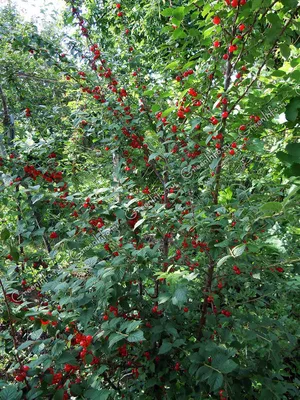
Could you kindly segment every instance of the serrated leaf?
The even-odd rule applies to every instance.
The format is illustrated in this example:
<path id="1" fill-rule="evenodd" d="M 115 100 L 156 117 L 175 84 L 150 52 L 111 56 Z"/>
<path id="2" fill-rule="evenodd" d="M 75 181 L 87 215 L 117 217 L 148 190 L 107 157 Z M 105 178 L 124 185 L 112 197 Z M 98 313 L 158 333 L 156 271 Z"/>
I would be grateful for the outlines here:
<path id="1" fill-rule="evenodd" d="M 130 333 L 140 326 L 141 322 L 142 321 L 137 320 L 139 321 L 134 321 L 130 322 L 129 326 L 127 327 L 126 332 L 128 334 Z"/>
<path id="2" fill-rule="evenodd" d="M 136 342 L 143 341 L 145 340 L 143 331 L 139 330 L 137 331 L 136 331 L 130 334 L 127 339 L 128 342 Z"/>
<path id="3" fill-rule="evenodd" d="M 41 398 L 41 396 L 43 393 L 43 391 L 41 390 L 36 390 L 36 388 L 34 388 L 30 390 L 26 395 L 26 400 L 32 400 Z M 53 378 L 51 375 L 51 382 Z"/>
<path id="4" fill-rule="evenodd" d="M 123 335 L 121 335 L 117 333 L 115 333 L 109 336 L 109 348 L 110 348 L 116 343 L 124 339 L 126 337 Z"/>
<path id="5" fill-rule="evenodd" d="M 177 289 L 176 290 L 172 299 L 172 301 L 174 305 L 181 304 L 185 303 L 187 299 L 187 289 L 183 287 Z"/>
<path id="6" fill-rule="evenodd" d="M 207 367 L 208 366 L 201 366 L 197 371 L 195 376 L 202 382 L 206 380 L 213 374 L 213 370 L 212 369 Z"/>
<path id="7" fill-rule="evenodd" d="M 227 374 L 231 372 L 237 368 L 239 366 L 234 361 L 229 359 L 229 360 L 226 361 L 219 366 L 219 369 L 222 373 Z"/>
<path id="8" fill-rule="evenodd" d="M 215 372 L 209 377 L 208 382 L 208 383 L 212 391 L 215 391 L 222 387 L 223 381 L 223 375 L 219 373 Z"/>
<path id="9" fill-rule="evenodd" d="M 15 386 L 9 386 L 0 391 L 0 400 L 20 400 L 22 397 L 22 392 L 19 392 Z"/>

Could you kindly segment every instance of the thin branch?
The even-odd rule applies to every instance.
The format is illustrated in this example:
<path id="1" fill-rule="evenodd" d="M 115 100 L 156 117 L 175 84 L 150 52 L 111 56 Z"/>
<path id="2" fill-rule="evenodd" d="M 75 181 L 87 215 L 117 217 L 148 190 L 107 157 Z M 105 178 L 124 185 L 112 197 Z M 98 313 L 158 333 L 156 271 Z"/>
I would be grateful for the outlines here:
<path id="1" fill-rule="evenodd" d="M 278 41 L 286 30 L 292 21 L 294 17 L 298 12 L 300 10 L 300 6 L 298 6 L 290 18 L 282 29 L 279 35 L 275 41 L 273 45 L 269 50 L 263 62 L 259 68 L 255 77 L 249 84 L 243 94 L 239 96 L 238 100 L 237 100 L 228 112 L 230 114 L 234 109 L 239 102 L 245 97 L 249 90 L 258 79 L 263 68 L 267 62 L 269 57 L 269 56 L 276 46 Z"/>

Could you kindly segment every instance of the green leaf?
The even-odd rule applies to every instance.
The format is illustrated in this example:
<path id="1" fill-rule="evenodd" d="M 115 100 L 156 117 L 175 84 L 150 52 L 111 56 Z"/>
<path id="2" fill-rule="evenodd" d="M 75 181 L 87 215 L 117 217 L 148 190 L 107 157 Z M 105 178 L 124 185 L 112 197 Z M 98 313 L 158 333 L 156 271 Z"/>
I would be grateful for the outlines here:
<path id="1" fill-rule="evenodd" d="M 300 97 L 296 97 L 296 98 L 291 99 L 289 103 L 286 107 L 285 115 L 287 120 L 293 122 L 294 122 L 297 120 L 300 106 Z"/>
<path id="2" fill-rule="evenodd" d="M 208 382 L 208 383 L 212 391 L 215 391 L 222 387 L 223 381 L 223 375 L 219 373 L 215 372 L 209 377 Z"/>
<path id="3" fill-rule="evenodd" d="M 230 360 L 225 361 L 219 368 L 219 369 L 222 373 L 227 374 L 231 372 L 237 368 L 239 366 L 234 361 L 229 359 Z"/>
<path id="4" fill-rule="evenodd" d="M 214 34 L 215 34 L 216 29 L 214 25 L 213 27 L 211 27 L 207 29 L 203 32 L 203 37 L 206 38 L 213 35 Z"/>
<path id="5" fill-rule="evenodd" d="M 287 145 L 285 150 L 290 154 L 293 156 L 298 157 L 299 157 L 300 160 L 300 143 L 291 143 Z"/>
<path id="6" fill-rule="evenodd" d="M 124 339 L 125 337 L 126 336 L 117 333 L 113 333 L 113 334 L 109 336 L 109 348 L 111 347 L 116 343 Z"/>
<path id="7" fill-rule="evenodd" d="M 231 250 L 234 257 L 238 257 L 241 256 L 244 252 L 246 248 L 246 245 L 244 244 L 240 245 L 235 247 Z"/>
<path id="8" fill-rule="evenodd" d="M 228 255 L 223 257 L 217 262 L 216 266 L 217 268 L 223 265 L 228 259 L 232 258 L 232 256 L 230 255 Z"/>
<path id="9" fill-rule="evenodd" d="M 128 342 L 136 342 L 143 341 L 145 340 L 143 331 L 139 330 L 137 331 L 136 331 L 130 334 L 127 339 Z"/>
<path id="10" fill-rule="evenodd" d="M 268 13 L 267 16 L 267 20 L 273 25 L 279 25 L 281 24 L 281 20 L 277 14 L 275 13 Z"/>
<path id="11" fill-rule="evenodd" d="M 260 210 L 266 214 L 270 214 L 277 213 L 281 212 L 282 208 L 282 204 L 278 202 L 270 202 L 266 203 L 262 206 L 261 206 Z"/>
<path id="12" fill-rule="evenodd" d="M 290 52 L 291 52 L 290 47 L 286 44 L 281 44 L 279 45 L 280 51 L 283 57 L 287 60 L 289 60 Z"/>
<path id="13" fill-rule="evenodd" d="M 168 8 L 164 9 L 162 12 L 161 10 L 161 15 L 166 16 L 166 17 L 173 16 L 173 8 Z"/>
<path id="14" fill-rule="evenodd" d="M 6 228 L 4 228 L 1 233 L 1 238 L 4 242 L 5 241 L 10 237 L 10 233 L 8 229 Z"/>
<path id="15" fill-rule="evenodd" d="M 84 398 L 92 400 L 107 400 L 111 393 L 111 391 L 107 389 L 103 389 L 99 390 L 91 388 L 84 392 Z"/>
<path id="16" fill-rule="evenodd" d="M 43 330 L 41 329 L 38 330 L 31 333 L 30 338 L 33 340 L 38 340 L 42 334 L 43 332 Z"/>
<path id="17" fill-rule="evenodd" d="M 72 383 L 70 390 L 72 395 L 75 396 L 73 395 L 77 396 L 81 395 L 81 394 L 83 390 L 82 386 L 80 384 L 76 384 Z"/>
<path id="18" fill-rule="evenodd" d="M 31 389 L 26 395 L 26 400 L 31 400 L 43 398 L 40 396 L 44 393 L 43 392 L 42 390 L 38 390 L 35 388 Z M 51 375 L 51 382 L 53 378 Z"/>
<path id="19" fill-rule="evenodd" d="M 292 164 L 297 162 L 297 157 L 294 156 L 290 154 L 288 154 L 282 151 L 280 151 L 276 153 L 276 156 L 282 163 L 287 164 Z"/>
<path id="20" fill-rule="evenodd" d="M 22 392 L 19 392 L 15 386 L 9 386 L 0 391 L 0 400 L 20 400 L 22 397 Z"/>
<path id="21" fill-rule="evenodd" d="M 183 6 L 179 7 L 178 7 L 174 9 L 173 10 L 173 15 L 176 19 L 180 21 L 183 20 L 185 12 L 185 7 Z"/>
<path id="22" fill-rule="evenodd" d="M 174 61 L 169 64 L 165 67 L 165 69 L 169 69 L 174 70 L 172 69 L 177 69 L 179 65 L 179 61 L 177 60 L 175 61 Z"/>
<path id="23" fill-rule="evenodd" d="M 54 396 L 53 395 L 53 400 L 63 400 L 64 393 L 64 389 L 58 389 L 57 391 L 56 389 Z"/>
<path id="24" fill-rule="evenodd" d="M 134 232 L 144 221 L 145 223 L 145 219 L 143 219 L 139 220 L 134 226 L 134 230 L 133 228 Z"/>
<path id="25" fill-rule="evenodd" d="M 173 344 L 167 341 L 164 341 L 160 348 L 159 349 L 159 350 L 158 354 L 163 354 L 167 353 L 172 349 L 173 345 Z"/>
<path id="26" fill-rule="evenodd" d="M 197 370 L 196 374 L 196 378 L 197 378 L 202 382 L 208 379 L 213 373 L 213 369 L 210 368 L 206 366 L 202 366 Z"/>
<path id="27" fill-rule="evenodd" d="M 19 260 L 19 253 L 16 247 L 10 246 L 10 253 L 14 261 L 18 262 Z"/>
<path id="28" fill-rule="evenodd" d="M 37 343 L 37 342 L 30 340 L 29 341 L 23 342 L 18 348 L 18 350 L 22 350 L 29 347 L 31 345 L 35 343 Z"/>
<path id="29" fill-rule="evenodd" d="M 162 11 L 161 14 L 162 15 L 166 17 L 168 17 L 172 16 L 176 18 L 176 19 L 180 21 L 184 18 L 185 8 L 186 7 L 180 6 L 182 7 L 172 8 L 167 8 Z"/>
<path id="30" fill-rule="evenodd" d="M 38 194 L 37 194 L 32 197 L 32 204 L 34 204 L 40 200 L 44 197 L 44 194 L 42 193 Z"/>
<path id="31" fill-rule="evenodd" d="M 183 287 L 179 287 L 181 288 L 176 289 L 175 293 L 172 299 L 173 304 L 176 305 L 185 303 L 187 299 L 187 288 Z"/>
<path id="32" fill-rule="evenodd" d="M 187 35 L 183 30 L 182 28 L 176 28 L 173 33 L 173 35 L 172 35 L 175 40 L 178 39 L 183 39 L 187 37 Z"/>
<path id="33" fill-rule="evenodd" d="M 167 109 L 162 113 L 162 117 L 166 117 L 172 112 L 178 108 L 175 107 L 171 107 Z"/>
<path id="34" fill-rule="evenodd" d="M 137 320 L 138 321 L 133 321 L 129 323 L 129 325 L 126 330 L 127 335 L 128 334 L 133 331 L 141 325 L 141 321 Z"/>
<path id="35" fill-rule="evenodd" d="M 156 104 L 152 105 L 151 109 L 153 113 L 155 113 L 159 111 L 161 107 L 159 104 Z"/>

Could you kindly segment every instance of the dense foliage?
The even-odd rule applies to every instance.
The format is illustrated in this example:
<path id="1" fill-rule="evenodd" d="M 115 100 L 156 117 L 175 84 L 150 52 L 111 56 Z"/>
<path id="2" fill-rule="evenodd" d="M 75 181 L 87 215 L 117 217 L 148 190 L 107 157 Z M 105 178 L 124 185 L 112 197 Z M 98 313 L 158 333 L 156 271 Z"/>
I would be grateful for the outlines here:
<path id="1" fill-rule="evenodd" d="M 0 331 L 0 400 L 39 399 L 183 399 L 252 399 L 299 399 L 299 305 L 300 227 L 300 145 L 297 130 L 299 126 L 299 7 L 296 0 L 233 0 L 207 2 L 202 0 L 161 0 L 109 2 L 102 0 L 68 0 L 62 18 L 40 31 L 31 23 L 25 23 L 12 6 L 2 8 L 0 14 Z"/>

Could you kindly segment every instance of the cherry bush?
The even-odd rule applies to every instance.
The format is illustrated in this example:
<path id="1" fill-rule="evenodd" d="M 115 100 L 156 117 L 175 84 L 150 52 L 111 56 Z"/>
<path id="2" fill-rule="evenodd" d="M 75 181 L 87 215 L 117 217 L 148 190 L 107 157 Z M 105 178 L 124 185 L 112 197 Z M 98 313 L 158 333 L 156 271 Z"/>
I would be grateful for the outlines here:
<path id="1" fill-rule="evenodd" d="M 296 130 L 299 126 L 299 7 L 296 0 L 231 0 L 206 2 L 202 0 L 138 1 L 68 0 L 61 20 L 46 26 L 41 32 L 31 23 L 26 23 L 12 6 L 3 7 L 0 13 L 1 55 L 0 78 L 1 121 L 0 128 L 0 391 L 0 400 L 67 399 L 203 399 L 287 400 L 299 398 L 299 352 L 297 344 L 299 336 L 297 294 L 300 286 L 299 207 L 300 145 Z"/>

